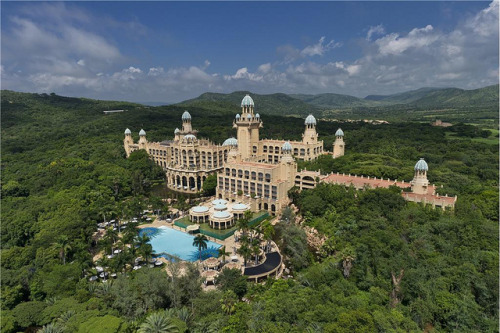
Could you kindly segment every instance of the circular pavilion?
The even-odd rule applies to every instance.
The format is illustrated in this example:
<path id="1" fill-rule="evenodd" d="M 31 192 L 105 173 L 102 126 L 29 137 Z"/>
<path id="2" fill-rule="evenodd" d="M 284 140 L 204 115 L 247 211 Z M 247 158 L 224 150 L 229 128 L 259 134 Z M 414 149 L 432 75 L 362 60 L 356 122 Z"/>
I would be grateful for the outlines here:
<path id="1" fill-rule="evenodd" d="M 190 218 L 191 222 L 198 223 L 205 223 L 209 221 L 210 211 L 209 213 L 209 208 L 204 206 L 196 206 L 190 209 Z"/>
<path id="2" fill-rule="evenodd" d="M 215 229 L 225 229 L 229 228 L 234 224 L 234 220 L 233 215 L 226 211 L 216 211 L 211 215 L 210 222 L 210 226 Z"/>

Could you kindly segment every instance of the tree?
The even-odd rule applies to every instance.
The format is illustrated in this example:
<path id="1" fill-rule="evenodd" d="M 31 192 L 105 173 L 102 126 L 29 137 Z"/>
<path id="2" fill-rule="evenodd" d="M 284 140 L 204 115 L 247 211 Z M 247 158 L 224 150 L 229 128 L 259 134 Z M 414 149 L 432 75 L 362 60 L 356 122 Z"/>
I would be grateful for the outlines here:
<path id="1" fill-rule="evenodd" d="M 244 264 L 245 268 L 247 266 L 247 262 L 250 257 L 252 253 L 252 250 L 250 246 L 249 245 L 249 241 L 250 241 L 248 236 L 242 236 L 240 239 L 240 247 L 237 251 L 237 253 L 243 256 L 244 260 Z"/>
<path id="2" fill-rule="evenodd" d="M 250 228 L 250 220 L 252 217 L 252 213 L 250 210 L 246 210 L 243 217 L 238 220 L 237 221 L 237 227 L 242 231 L 242 235 L 245 236 Z"/>
<path id="3" fill-rule="evenodd" d="M 199 259 L 201 262 L 202 258 L 201 253 L 202 253 L 202 249 L 206 249 L 208 240 L 206 236 L 202 234 L 198 234 L 194 239 L 192 245 L 198 248 L 199 254 Z"/>
<path id="4" fill-rule="evenodd" d="M 218 277 L 218 287 L 223 291 L 232 290 L 240 299 L 246 294 L 247 290 L 247 281 L 246 277 L 242 275 L 240 269 L 226 269 L 228 268 L 222 270 Z"/>
<path id="5" fill-rule="evenodd" d="M 55 241 L 54 246 L 59 252 L 59 256 L 63 263 L 64 265 L 66 262 L 66 255 L 72 248 L 70 244 L 69 245 L 69 240 L 68 236 L 64 235 L 62 235 Z"/>
<path id="6" fill-rule="evenodd" d="M 231 254 L 231 252 L 227 252 L 226 250 L 226 246 L 223 246 L 218 249 L 218 257 L 222 257 L 223 263 L 225 263 L 226 259 L 225 260 L 226 256 L 227 256 Z"/>
<path id="7" fill-rule="evenodd" d="M 226 290 L 228 291 L 225 291 L 223 296 L 220 301 L 223 312 L 229 315 L 230 315 L 235 311 L 235 307 L 238 301 L 237 295 L 231 290 Z"/>
<path id="8" fill-rule="evenodd" d="M 175 333 L 180 332 L 178 328 L 172 321 L 170 316 L 164 311 L 160 311 L 152 314 L 147 317 L 144 323 L 140 325 L 138 332 L 141 333 Z"/>
<path id="9" fill-rule="evenodd" d="M 208 176 L 203 183 L 202 190 L 203 188 L 203 194 L 206 196 L 210 196 L 215 195 L 216 191 L 217 183 L 217 175 L 215 174 Z"/>
<path id="10" fill-rule="evenodd" d="M 39 333 L 62 333 L 64 332 L 64 328 L 60 325 L 57 323 L 52 323 L 44 326 L 36 332 Z"/>
<path id="11" fill-rule="evenodd" d="M 270 250 L 271 246 L 271 241 L 275 233 L 274 227 L 269 220 L 265 220 L 261 225 L 261 229 L 265 240 L 266 240 L 266 252 L 267 254 Z"/>

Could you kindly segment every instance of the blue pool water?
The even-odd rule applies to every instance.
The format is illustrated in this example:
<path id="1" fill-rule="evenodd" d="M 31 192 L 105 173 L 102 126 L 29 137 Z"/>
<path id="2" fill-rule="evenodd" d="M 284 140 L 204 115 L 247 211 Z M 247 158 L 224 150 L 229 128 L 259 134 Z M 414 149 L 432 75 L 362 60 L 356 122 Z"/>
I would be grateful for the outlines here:
<path id="1" fill-rule="evenodd" d="M 186 261 L 196 261 L 199 257 L 198 249 L 192 245 L 194 236 L 188 234 L 180 231 L 165 227 L 161 227 L 157 228 L 144 228 L 139 231 L 139 235 L 146 234 L 150 237 L 150 242 L 156 255 L 168 257 L 168 255 L 172 255 Z M 202 259 L 212 256 L 217 256 L 217 250 L 222 246 L 214 242 L 208 241 L 206 250 L 202 251 Z"/>

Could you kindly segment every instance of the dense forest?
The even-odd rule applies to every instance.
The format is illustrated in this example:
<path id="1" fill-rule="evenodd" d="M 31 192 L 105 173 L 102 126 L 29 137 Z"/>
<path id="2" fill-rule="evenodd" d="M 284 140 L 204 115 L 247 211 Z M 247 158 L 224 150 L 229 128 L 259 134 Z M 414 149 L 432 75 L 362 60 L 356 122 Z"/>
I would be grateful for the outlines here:
<path id="1" fill-rule="evenodd" d="M 202 292 L 199 271 L 191 267 L 183 276 L 169 276 L 160 269 L 126 270 L 110 283 L 90 282 L 85 274 L 93 268 L 92 256 L 105 245 L 95 242 L 92 236 L 103 219 L 127 217 L 158 200 L 151 192 L 152 185 L 163 182 L 163 174 L 142 151 L 125 160 L 123 133 L 128 126 L 137 141 L 140 128 L 144 129 L 150 142 L 171 138 L 184 110 L 181 106 L 149 107 L 137 104 L 63 97 L 52 94 L 30 94 L 2 91 L 1 270 L 1 331 L 86 332 L 155 332 L 154 323 L 168 327 L 167 332 L 498 332 L 498 132 L 469 124 L 459 123 L 447 128 L 433 127 L 426 123 L 400 122 L 378 125 L 360 122 L 319 121 L 317 130 L 326 149 L 331 150 L 335 130 L 341 126 L 345 133 L 346 155 L 334 160 L 326 155 L 313 162 L 299 162 L 300 168 L 412 180 L 414 163 L 423 156 L 429 164 L 429 180 L 439 186 L 439 193 L 459 196 L 455 211 L 443 211 L 403 201 L 398 188 L 360 190 L 323 184 L 314 189 L 300 192 L 292 189 L 289 194 L 298 211 L 286 209 L 274 229 L 274 238 L 285 258 L 290 277 L 260 284 L 250 283 L 232 270 L 224 270 L 216 291 Z M 220 102 L 205 102 L 188 109 L 200 136 L 218 143 L 235 134 L 230 124 L 239 109 Z M 261 137 L 300 139 L 304 128 L 302 118 L 265 115 Z M 305 230 L 314 227 L 327 240 L 319 249 L 309 246 Z M 122 113 L 104 115 L 102 110 L 125 109 Z"/>

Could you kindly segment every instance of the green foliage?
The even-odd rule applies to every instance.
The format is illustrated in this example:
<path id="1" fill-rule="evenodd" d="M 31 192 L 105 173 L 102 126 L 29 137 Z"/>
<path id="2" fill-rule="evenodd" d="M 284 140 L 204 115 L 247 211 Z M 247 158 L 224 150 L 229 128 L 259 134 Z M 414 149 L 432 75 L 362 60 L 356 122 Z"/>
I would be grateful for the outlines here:
<path id="1" fill-rule="evenodd" d="M 36 301 L 32 301 L 30 302 L 25 302 L 18 305 L 13 309 L 11 313 L 17 325 L 18 326 L 25 329 L 31 326 L 35 326 L 44 324 L 43 320 L 42 311 L 46 308 L 46 304 L 42 302 Z"/>
<path id="2" fill-rule="evenodd" d="M 216 191 L 217 183 L 217 175 L 215 174 L 208 176 L 203 183 L 203 188 L 202 186 L 203 194 L 207 196 L 211 196 L 215 195 Z"/>
<path id="3" fill-rule="evenodd" d="M 127 326 L 126 322 L 119 318 L 111 315 L 107 315 L 102 317 L 95 317 L 88 320 L 81 324 L 78 331 L 80 333 L 112 333 L 127 332 Z"/>
<path id="4" fill-rule="evenodd" d="M 240 299 L 246 294 L 247 290 L 247 280 L 241 273 L 240 269 L 223 269 L 218 278 L 218 286 L 222 291 L 226 291 L 230 290 L 236 294 Z"/>

